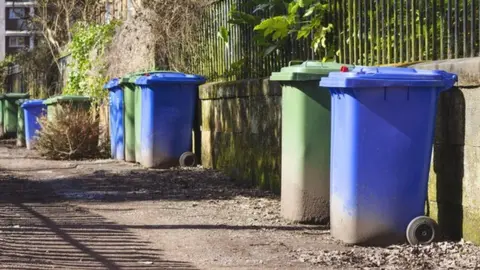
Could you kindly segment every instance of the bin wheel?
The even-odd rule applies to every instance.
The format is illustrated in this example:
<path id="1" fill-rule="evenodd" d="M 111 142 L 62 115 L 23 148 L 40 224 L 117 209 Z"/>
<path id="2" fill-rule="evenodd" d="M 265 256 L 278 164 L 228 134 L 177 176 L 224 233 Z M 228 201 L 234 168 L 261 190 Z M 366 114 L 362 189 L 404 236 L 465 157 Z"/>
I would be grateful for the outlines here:
<path id="1" fill-rule="evenodd" d="M 408 243 L 412 245 L 427 245 L 435 241 L 438 235 L 438 224 L 434 220 L 429 217 L 425 216 L 419 216 L 412 220 L 409 224 L 407 228 L 406 235 Z"/>
<path id="2" fill-rule="evenodd" d="M 182 154 L 179 160 L 179 162 L 181 167 L 194 167 L 197 163 L 196 156 L 194 153 L 190 152 L 186 152 Z"/>

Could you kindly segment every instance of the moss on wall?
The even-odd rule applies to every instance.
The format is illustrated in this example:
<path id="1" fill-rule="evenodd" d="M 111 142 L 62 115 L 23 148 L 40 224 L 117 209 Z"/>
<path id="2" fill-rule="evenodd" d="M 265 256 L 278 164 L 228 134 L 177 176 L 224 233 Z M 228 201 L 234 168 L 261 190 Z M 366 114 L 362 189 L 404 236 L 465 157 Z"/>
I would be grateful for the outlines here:
<path id="1" fill-rule="evenodd" d="M 209 84 L 202 86 L 200 90 L 201 109 L 202 159 L 203 166 L 222 170 L 240 182 L 253 185 L 276 192 L 280 192 L 280 139 L 281 89 L 279 85 L 268 81 L 259 79 L 255 80 L 246 80 L 234 82 Z"/>

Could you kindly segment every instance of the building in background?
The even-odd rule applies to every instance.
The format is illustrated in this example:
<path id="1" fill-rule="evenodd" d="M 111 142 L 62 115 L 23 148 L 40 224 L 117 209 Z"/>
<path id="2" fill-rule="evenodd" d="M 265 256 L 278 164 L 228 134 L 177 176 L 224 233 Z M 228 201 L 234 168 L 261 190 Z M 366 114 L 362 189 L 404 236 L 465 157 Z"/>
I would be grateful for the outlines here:
<path id="1" fill-rule="evenodd" d="M 2 60 L 8 55 L 24 49 L 30 49 L 34 47 L 36 43 L 36 32 L 30 29 L 27 18 L 34 15 L 36 2 L 33 0 L 0 0 L 0 60 Z"/>

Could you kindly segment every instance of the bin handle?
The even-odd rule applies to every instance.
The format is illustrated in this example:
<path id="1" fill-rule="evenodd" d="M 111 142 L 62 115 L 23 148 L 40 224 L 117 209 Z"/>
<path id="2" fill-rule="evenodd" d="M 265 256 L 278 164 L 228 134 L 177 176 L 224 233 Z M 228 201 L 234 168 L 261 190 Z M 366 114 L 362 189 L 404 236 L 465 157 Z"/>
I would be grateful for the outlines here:
<path id="1" fill-rule="evenodd" d="M 146 74 L 153 75 L 151 74 L 166 73 L 170 73 L 183 74 L 185 73 L 175 71 L 161 70 L 159 71 L 149 71 L 151 72 L 147 71 L 143 72 L 144 76 Z"/>
<path id="2" fill-rule="evenodd" d="M 291 60 L 293 61 L 289 61 L 289 66 L 291 66 L 293 64 L 301 64 L 305 61 L 299 60 Z"/>

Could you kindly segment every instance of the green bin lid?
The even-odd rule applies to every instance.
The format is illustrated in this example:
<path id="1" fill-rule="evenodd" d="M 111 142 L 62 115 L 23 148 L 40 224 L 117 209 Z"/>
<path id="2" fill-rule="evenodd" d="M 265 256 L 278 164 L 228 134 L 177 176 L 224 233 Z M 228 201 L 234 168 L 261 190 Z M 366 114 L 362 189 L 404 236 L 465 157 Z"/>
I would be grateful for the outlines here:
<path id="1" fill-rule="evenodd" d="M 26 101 L 29 99 L 19 99 L 14 102 L 18 105 L 21 105 Z"/>
<path id="2" fill-rule="evenodd" d="M 88 102 L 90 101 L 90 98 L 85 96 L 69 95 L 63 95 L 59 96 L 56 96 L 48 99 L 44 101 L 45 106 L 46 105 L 50 105 L 55 104 L 61 102 L 71 102 L 75 103 Z"/>
<path id="3" fill-rule="evenodd" d="M 121 84 L 126 83 L 135 83 L 137 78 L 142 76 L 146 74 L 153 74 L 157 73 L 166 72 L 165 70 L 156 70 L 152 71 L 148 71 L 140 72 L 130 73 L 121 78 L 120 81 Z"/>
<path id="4" fill-rule="evenodd" d="M 328 76 L 329 73 L 335 71 L 340 71 L 341 66 L 346 66 L 350 69 L 355 67 L 352 65 L 348 65 L 339 63 L 331 62 L 309 61 L 302 62 L 298 61 L 291 61 L 287 67 L 283 67 L 280 72 L 273 72 L 270 78 L 271 81 L 319 81 L 323 77 Z"/>
<path id="5" fill-rule="evenodd" d="M 8 93 L 4 95 L 4 98 L 7 99 L 25 99 L 30 97 L 31 96 L 27 93 Z"/>

